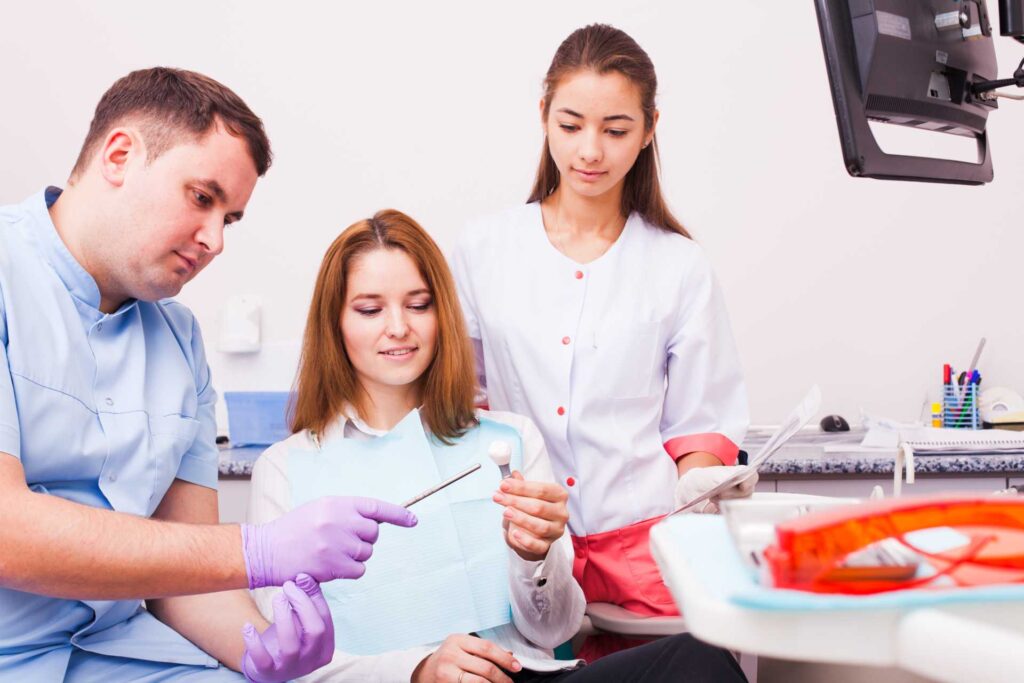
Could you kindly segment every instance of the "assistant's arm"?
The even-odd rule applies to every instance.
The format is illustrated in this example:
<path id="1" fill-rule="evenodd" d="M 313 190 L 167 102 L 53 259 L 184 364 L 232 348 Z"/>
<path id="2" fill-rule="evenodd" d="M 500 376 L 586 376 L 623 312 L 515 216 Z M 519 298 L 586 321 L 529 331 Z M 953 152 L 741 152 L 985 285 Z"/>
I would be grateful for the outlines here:
<path id="1" fill-rule="evenodd" d="M 476 285 L 472 276 L 471 259 L 471 249 L 468 230 L 466 234 L 461 235 L 450 257 L 451 268 L 467 332 L 470 339 L 474 355 L 477 384 L 477 394 L 473 402 L 480 407 L 487 407 L 488 403 L 487 386 L 481 325 L 477 306 Z"/>
<path id="2" fill-rule="evenodd" d="M 667 343 L 666 390 L 660 427 L 664 449 L 676 463 L 679 476 L 696 467 L 734 464 L 748 424 L 747 396 L 739 359 L 721 292 L 706 257 L 697 252 L 689 264 L 681 291 L 674 329 Z"/>

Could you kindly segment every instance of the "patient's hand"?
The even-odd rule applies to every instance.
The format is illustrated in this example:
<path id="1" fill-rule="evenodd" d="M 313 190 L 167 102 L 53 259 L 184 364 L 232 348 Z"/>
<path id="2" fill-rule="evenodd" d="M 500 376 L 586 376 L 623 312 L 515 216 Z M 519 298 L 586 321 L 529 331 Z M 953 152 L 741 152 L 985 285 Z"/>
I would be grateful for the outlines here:
<path id="1" fill-rule="evenodd" d="M 521 666 L 511 653 L 490 642 L 474 636 L 459 634 L 454 634 L 449 636 L 435 652 L 420 662 L 411 678 L 412 683 L 469 683 L 483 680 L 492 683 L 512 683 L 511 679 L 503 673 L 501 669 L 517 672 L 521 670 Z"/>
<path id="2" fill-rule="evenodd" d="M 523 480 L 522 473 L 515 471 L 511 478 L 502 479 L 499 490 L 492 499 L 505 507 L 504 518 L 508 524 L 506 528 L 506 542 L 522 558 L 529 561 L 539 561 L 545 558 L 552 543 L 562 536 L 568 519 L 567 492 L 557 484 Z"/>

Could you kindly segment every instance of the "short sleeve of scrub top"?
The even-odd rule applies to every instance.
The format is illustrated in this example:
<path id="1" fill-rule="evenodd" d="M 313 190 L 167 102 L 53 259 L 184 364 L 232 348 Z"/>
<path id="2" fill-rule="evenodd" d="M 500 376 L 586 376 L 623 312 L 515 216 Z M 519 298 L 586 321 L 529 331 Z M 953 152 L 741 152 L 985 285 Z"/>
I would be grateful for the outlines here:
<path id="1" fill-rule="evenodd" d="M 200 329 L 192 313 L 184 306 L 175 302 L 165 302 L 165 312 L 171 317 L 180 317 L 182 324 L 190 326 L 191 351 L 198 396 L 196 419 L 199 423 L 195 439 L 182 458 L 175 478 L 216 490 L 218 483 L 218 463 L 219 455 L 216 445 L 216 430 L 215 409 L 217 394 L 212 385 L 211 373 L 205 355 L 205 349 Z"/>
<path id="2" fill-rule="evenodd" d="M 16 403 L 7 354 L 7 345 L 8 339 L 6 317 L 2 296 L 0 296 L 0 452 L 20 458 L 20 431 Z"/>

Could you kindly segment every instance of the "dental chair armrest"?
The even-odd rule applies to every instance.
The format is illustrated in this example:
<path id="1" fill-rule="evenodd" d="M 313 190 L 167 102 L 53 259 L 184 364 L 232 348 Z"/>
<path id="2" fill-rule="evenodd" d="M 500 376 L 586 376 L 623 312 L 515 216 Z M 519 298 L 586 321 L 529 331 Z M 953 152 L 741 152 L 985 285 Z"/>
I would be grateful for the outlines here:
<path id="1" fill-rule="evenodd" d="M 617 605 L 600 602 L 593 602 L 587 604 L 585 613 L 594 628 L 602 632 L 641 637 L 657 637 L 673 635 L 688 631 L 683 617 L 650 617 L 637 614 Z"/>

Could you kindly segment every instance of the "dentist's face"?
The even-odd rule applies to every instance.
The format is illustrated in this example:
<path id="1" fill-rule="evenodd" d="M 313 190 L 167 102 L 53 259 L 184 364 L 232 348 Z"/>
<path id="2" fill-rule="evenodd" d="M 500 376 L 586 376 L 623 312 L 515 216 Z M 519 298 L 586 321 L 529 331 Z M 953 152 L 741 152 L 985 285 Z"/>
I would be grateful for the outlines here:
<path id="1" fill-rule="evenodd" d="M 361 384 L 371 397 L 376 391 L 403 388 L 415 393 L 418 401 L 421 387 L 420 380 L 434 358 L 437 332 L 437 316 L 432 294 L 413 260 L 402 250 L 381 248 L 360 255 L 351 262 L 346 285 L 346 298 L 340 322 L 345 349 Z"/>
<path id="2" fill-rule="evenodd" d="M 561 188 L 587 197 L 597 197 L 620 187 L 626 175 L 635 162 L 644 144 L 654 136 L 654 129 L 645 132 L 640 90 L 622 74 L 614 71 L 602 74 L 586 69 L 567 75 L 558 84 L 547 116 L 543 121 L 551 155 L 561 175 Z M 541 106 L 542 118 L 544 104 L 542 99 Z"/>
<path id="3" fill-rule="evenodd" d="M 230 134 L 220 124 L 199 140 L 181 142 L 151 161 L 139 149 L 127 159 L 120 189 L 121 216 L 119 233 L 108 234 L 92 265 L 99 270 L 97 280 L 104 284 L 104 298 L 117 302 L 130 297 L 151 301 L 177 295 L 183 286 L 209 264 L 223 249 L 223 233 L 226 226 L 240 219 L 257 180 L 257 172 L 244 139 Z"/>

